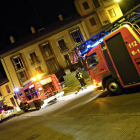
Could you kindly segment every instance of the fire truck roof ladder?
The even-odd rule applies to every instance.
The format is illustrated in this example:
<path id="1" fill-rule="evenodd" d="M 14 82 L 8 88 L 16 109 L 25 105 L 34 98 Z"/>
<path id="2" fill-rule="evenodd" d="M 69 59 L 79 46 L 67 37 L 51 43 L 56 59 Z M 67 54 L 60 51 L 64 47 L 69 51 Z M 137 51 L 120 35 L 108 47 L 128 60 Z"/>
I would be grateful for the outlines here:
<path id="1" fill-rule="evenodd" d="M 115 21 L 107 26 L 98 33 L 86 41 L 82 44 L 78 46 L 77 46 L 72 50 L 75 51 L 79 49 L 81 53 L 82 56 L 87 52 L 89 47 L 90 47 L 90 44 L 95 44 L 91 46 L 93 46 L 93 47 L 99 44 L 103 41 L 103 38 L 116 28 L 122 25 L 123 22 L 126 23 L 138 24 L 139 23 L 140 25 L 140 4 L 138 5 L 134 8 Z"/>

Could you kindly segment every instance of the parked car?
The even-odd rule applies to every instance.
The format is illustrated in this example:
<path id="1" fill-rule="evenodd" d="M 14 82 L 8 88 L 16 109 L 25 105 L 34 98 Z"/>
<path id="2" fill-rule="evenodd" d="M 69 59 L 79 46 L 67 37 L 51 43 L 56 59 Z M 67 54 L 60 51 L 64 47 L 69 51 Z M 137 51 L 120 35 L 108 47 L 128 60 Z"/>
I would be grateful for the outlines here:
<path id="1" fill-rule="evenodd" d="M 0 107 L 0 121 L 2 121 L 2 120 L 7 118 L 11 116 L 15 116 L 17 113 L 16 107 L 12 106 L 2 106 L 4 107 Z"/>

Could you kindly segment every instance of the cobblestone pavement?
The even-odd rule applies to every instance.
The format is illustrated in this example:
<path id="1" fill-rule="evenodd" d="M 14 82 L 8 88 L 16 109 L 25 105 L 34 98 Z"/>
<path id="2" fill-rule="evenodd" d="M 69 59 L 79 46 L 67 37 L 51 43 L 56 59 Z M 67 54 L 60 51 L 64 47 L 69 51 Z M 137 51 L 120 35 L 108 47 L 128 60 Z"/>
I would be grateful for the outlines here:
<path id="1" fill-rule="evenodd" d="M 0 124 L 0 140 L 40 140 L 139 140 L 140 138 L 140 94 L 138 91 L 137 93 L 133 93 L 116 96 L 98 97 L 98 98 L 87 103 L 69 110 L 59 113 L 55 113 L 59 111 L 58 110 L 51 113 L 46 113 L 42 114 L 39 112 L 46 110 L 46 112 L 49 108 L 53 108 L 53 106 L 47 107 L 41 110 L 24 114 L 14 118 L 10 120 Z M 64 110 L 71 106 L 75 103 L 79 104 L 79 101 L 83 101 L 87 96 L 92 97 L 98 94 L 98 92 L 94 91 L 91 93 L 89 93 L 82 97 L 78 99 L 72 100 L 66 105 L 60 108 L 59 110 Z M 73 88 L 67 89 L 66 95 L 71 93 L 73 91 L 77 91 Z M 58 105 L 56 103 L 55 107 Z"/>

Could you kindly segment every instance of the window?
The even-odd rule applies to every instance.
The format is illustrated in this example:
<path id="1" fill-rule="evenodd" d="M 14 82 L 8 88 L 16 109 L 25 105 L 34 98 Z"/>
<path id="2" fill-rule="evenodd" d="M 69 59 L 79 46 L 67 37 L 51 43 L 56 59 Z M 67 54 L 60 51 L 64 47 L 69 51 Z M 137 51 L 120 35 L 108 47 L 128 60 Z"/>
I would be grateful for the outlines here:
<path id="1" fill-rule="evenodd" d="M 9 86 L 7 85 L 5 86 L 8 93 L 10 93 L 11 92 Z"/>
<path id="2" fill-rule="evenodd" d="M 63 52 L 67 51 L 68 49 L 64 40 L 65 39 L 62 39 L 58 41 L 59 47 L 60 47 L 60 51 Z"/>
<path id="3" fill-rule="evenodd" d="M 37 98 L 38 97 L 37 94 L 35 87 L 31 87 L 33 88 L 30 88 L 30 91 L 33 97 L 33 98 Z"/>
<path id="4" fill-rule="evenodd" d="M 20 91 L 19 95 L 22 96 L 22 92 Z"/>
<path id="5" fill-rule="evenodd" d="M 16 72 L 18 78 L 20 82 L 20 84 L 24 84 L 22 83 L 24 82 L 28 79 L 27 76 L 25 68 L 25 63 L 24 62 L 21 54 L 19 54 L 11 58 L 12 61 Z"/>
<path id="6" fill-rule="evenodd" d="M 79 45 L 83 43 L 83 40 L 82 35 L 79 29 L 80 28 L 77 28 L 71 31 L 70 32 L 71 35 L 73 39 L 77 46 L 78 45 Z"/>
<path id="7" fill-rule="evenodd" d="M 35 64 L 40 62 L 38 58 L 39 57 L 37 57 L 35 52 L 32 52 L 31 54 L 30 52 L 31 64 Z"/>
<path id="8" fill-rule="evenodd" d="M 91 54 L 93 55 L 88 56 L 87 60 L 89 68 L 93 68 L 94 67 L 99 63 L 99 61 L 98 57 L 96 53 Z"/>
<path id="9" fill-rule="evenodd" d="M 71 61 L 72 64 L 74 64 L 78 61 L 78 57 L 76 53 L 74 52 L 76 51 L 73 51 L 69 53 L 69 57 Z"/>
<path id="10" fill-rule="evenodd" d="M 58 71 L 59 70 L 59 66 L 55 57 L 55 55 L 52 48 L 50 43 L 48 41 L 40 45 L 40 48 L 44 58 L 49 69 L 51 73 L 54 73 Z M 42 70 L 42 72 L 44 71 L 40 68 L 42 67 L 39 67 L 35 70 L 41 72 Z"/>
<path id="11" fill-rule="evenodd" d="M 96 25 L 96 21 L 95 21 L 94 17 L 90 19 L 89 20 L 92 26 L 95 26 Z"/>
<path id="12" fill-rule="evenodd" d="M 24 83 L 27 79 L 26 73 L 24 69 L 23 71 L 18 72 L 17 75 L 20 82 L 20 83 Z"/>
<path id="13" fill-rule="evenodd" d="M 25 93 L 27 98 L 29 99 L 27 100 L 31 100 L 31 98 L 32 98 L 30 93 L 28 89 L 28 88 L 24 90 Z"/>
<path id="14" fill-rule="evenodd" d="M 115 17 L 116 15 L 114 9 L 113 8 L 107 11 L 109 12 L 111 18 Z"/>
<path id="15" fill-rule="evenodd" d="M 43 73 L 43 71 L 41 67 L 42 66 L 39 66 L 35 68 L 36 72 L 39 73 Z"/>
<path id="16" fill-rule="evenodd" d="M 93 0 L 93 1 L 95 8 L 99 8 L 100 6 L 99 1 L 97 0 Z"/>
<path id="17" fill-rule="evenodd" d="M 19 55 L 18 55 L 14 57 L 13 56 L 12 61 L 13 63 L 16 71 L 22 69 L 23 67 L 22 61 Z"/>
<path id="18" fill-rule="evenodd" d="M 85 2 L 84 1 L 83 6 L 85 10 L 89 9 L 89 6 L 87 2 Z"/>
<path id="19" fill-rule="evenodd" d="M 69 55 L 67 54 L 65 55 L 64 55 L 66 66 L 70 65 L 71 63 L 69 57 Z"/>
<path id="20" fill-rule="evenodd" d="M 53 55 L 53 53 L 50 46 L 48 42 L 47 42 L 43 44 L 42 43 L 41 48 L 42 52 L 45 58 L 46 58 Z"/>
<path id="21" fill-rule="evenodd" d="M 51 72 L 55 72 L 59 70 L 59 68 L 58 68 L 56 60 L 53 58 L 51 60 L 50 58 L 47 62 L 48 65 L 51 71 Z"/>

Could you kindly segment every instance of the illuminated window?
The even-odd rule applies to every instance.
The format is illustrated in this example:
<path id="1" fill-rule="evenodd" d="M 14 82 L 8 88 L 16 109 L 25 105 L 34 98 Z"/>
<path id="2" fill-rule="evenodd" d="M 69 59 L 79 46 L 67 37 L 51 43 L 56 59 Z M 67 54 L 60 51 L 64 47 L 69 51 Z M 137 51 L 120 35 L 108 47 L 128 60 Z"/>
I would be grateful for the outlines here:
<path id="1" fill-rule="evenodd" d="M 19 54 L 11 58 L 12 61 L 16 72 L 18 78 L 20 82 L 20 84 L 24 84 L 22 83 L 25 82 L 27 80 L 28 80 L 25 68 L 25 64 L 21 55 L 22 54 Z"/>
<path id="2" fill-rule="evenodd" d="M 111 18 L 115 17 L 116 15 L 116 14 L 113 8 L 107 11 L 109 12 Z"/>
<path id="3" fill-rule="evenodd" d="M 90 20 L 89 18 L 89 20 L 91 24 L 91 26 L 95 26 L 96 24 L 96 22 L 93 16 Z"/>
<path id="4" fill-rule="evenodd" d="M 19 55 L 18 55 L 14 57 L 13 56 L 12 61 L 13 63 L 16 71 L 22 69 L 23 67 L 22 61 Z"/>
<path id="5" fill-rule="evenodd" d="M 77 28 L 71 31 L 70 32 L 71 35 L 76 45 L 79 45 L 83 43 L 83 38 L 79 28 Z"/>
<path id="6" fill-rule="evenodd" d="M 85 2 L 84 1 L 83 6 L 85 10 L 89 9 L 89 6 L 87 2 Z"/>
<path id="7" fill-rule="evenodd" d="M 9 86 L 8 85 L 5 86 L 8 94 L 9 93 L 11 92 Z"/>
<path id="8" fill-rule="evenodd" d="M 62 39 L 58 41 L 58 42 L 60 49 L 61 52 L 64 52 L 68 50 L 68 48 L 64 40 L 65 39 Z"/>
<path id="9" fill-rule="evenodd" d="M 99 8 L 100 6 L 99 1 L 97 0 L 93 0 L 93 1 L 95 8 Z"/>

